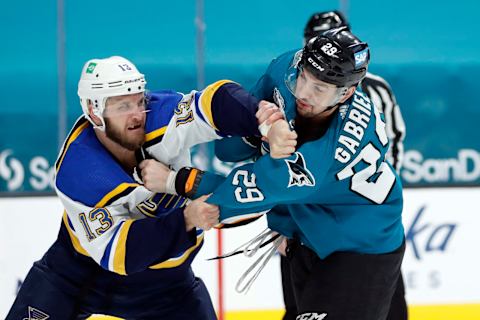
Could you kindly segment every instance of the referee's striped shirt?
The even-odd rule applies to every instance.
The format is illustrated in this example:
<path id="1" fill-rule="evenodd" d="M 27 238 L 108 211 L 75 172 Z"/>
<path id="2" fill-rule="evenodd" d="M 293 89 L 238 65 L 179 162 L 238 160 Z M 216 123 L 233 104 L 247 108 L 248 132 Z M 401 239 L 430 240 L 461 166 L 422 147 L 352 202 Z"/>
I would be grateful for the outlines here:
<path id="1" fill-rule="evenodd" d="M 362 89 L 370 98 L 376 107 L 385 114 L 386 133 L 390 141 L 390 146 L 387 155 L 387 159 L 393 166 L 398 173 L 402 165 L 404 151 L 403 142 L 405 135 L 405 124 L 395 97 L 389 84 L 382 77 L 369 73 L 368 72 L 361 84 Z"/>

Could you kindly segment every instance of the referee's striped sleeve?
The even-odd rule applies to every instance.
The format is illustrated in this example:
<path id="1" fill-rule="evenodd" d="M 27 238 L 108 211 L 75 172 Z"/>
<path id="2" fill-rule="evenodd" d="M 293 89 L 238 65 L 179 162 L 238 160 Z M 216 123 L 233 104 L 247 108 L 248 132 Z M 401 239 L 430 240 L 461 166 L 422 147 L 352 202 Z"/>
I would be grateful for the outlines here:
<path id="1" fill-rule="evenodd" d="M 361 84 L 362 89 L 371 99 L 375 106 L 379 107 L 384 114 L 387 135 L 390 141 L 390 147 L 387 154 L 387 158 L 396 170 L 398 173 L 401 168 L 403 159 L 404 151 L 403 141 L 404 141 L 406 130 L 405 125 L 400 108 L 389 84 L 382 77 L 368 73 Z"/>

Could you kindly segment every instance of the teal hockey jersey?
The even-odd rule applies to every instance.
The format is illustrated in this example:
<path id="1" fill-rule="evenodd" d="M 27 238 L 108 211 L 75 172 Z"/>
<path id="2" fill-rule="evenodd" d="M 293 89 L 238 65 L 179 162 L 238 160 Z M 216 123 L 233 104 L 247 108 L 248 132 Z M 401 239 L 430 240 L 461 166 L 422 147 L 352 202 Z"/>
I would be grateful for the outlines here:
<path id="1" fill-rule="evenodd" d="M 389 144 L 382 115 L 362 91 L 356 91 L 352 97 L 339 107 L 325 134 L 319 139 L 307 142 L 300 146 L 294 154 L 285 159 L 273 159 L 267 155 L 260 157 L 256 162 L 235 168 L 207 201 L 220 205 L 222 223 L 234 223 L 270 211 L 267 216 L 269 227 L 288 237 L 296 237 L 323 258 L 336 251 L 350 251 L 366 253 L 386 253 L 394 250 L 401 245 L 404 235 L 401 217 L 403 202 L 401 181 L 392 167 L 385 159 Z M 296 105 L 294 97 L 285 85 L 285 73 L 299 60 L 299 52 L 291 51 L 272 61 L 266 72 L 260 79 L 253 90 L 255 97 L 275 102 L 285 112 L 288 121 L 296 117 Z M 241 154 L 244 159 L 249 147 L 252 156 L 259 155 L 259 150 L 239 139 L 229 142 L 235 151 L 216 147 L 224 154 Z"/>

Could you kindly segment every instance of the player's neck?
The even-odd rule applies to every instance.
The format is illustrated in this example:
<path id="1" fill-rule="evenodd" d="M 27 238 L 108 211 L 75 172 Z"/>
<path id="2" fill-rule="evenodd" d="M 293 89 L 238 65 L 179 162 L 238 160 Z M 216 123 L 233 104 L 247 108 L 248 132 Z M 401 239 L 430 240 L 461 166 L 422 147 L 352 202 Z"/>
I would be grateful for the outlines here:
<path id="1" fill-rule="evenodd" d="M 318 139 L 324 135 L 330 125 L 335 110 L 332 111 L 315 117 L 307 118 L 297 115 L 295 122 L 295 130 L 298 135 L 297 141 L 299 146 L 308 141 L 312 141 Z"/>
<path id="2" fill-rule="evenodd" d="M 116 142 L 107 137 L 105 133 L 97 130 L 95 132 L 99 140 L 102 144 L 118 161 L 128 172 L 133 171 L 133 168 L 137 165 L 135 155 L 135 151 L 130 150 L 122 146 Z"/>

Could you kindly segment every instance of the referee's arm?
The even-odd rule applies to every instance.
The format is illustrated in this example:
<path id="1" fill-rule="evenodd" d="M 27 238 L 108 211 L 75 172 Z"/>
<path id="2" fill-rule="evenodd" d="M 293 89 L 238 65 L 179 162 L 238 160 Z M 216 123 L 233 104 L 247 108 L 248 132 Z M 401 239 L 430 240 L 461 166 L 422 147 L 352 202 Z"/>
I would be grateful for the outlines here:
<path id="1" fill-rule="evenodd" d="M 406 130 L 404 121 L 398 104 L 390 86 L 382 77 L 368 73 L 361 84 L 362 89 L 371 99 L 375 106 L 380 107 L 385 116 L 386 132 L 391 144 L 386 157 L 398 173 L 402 165 L 404 151 L 403 142 Z"/>

